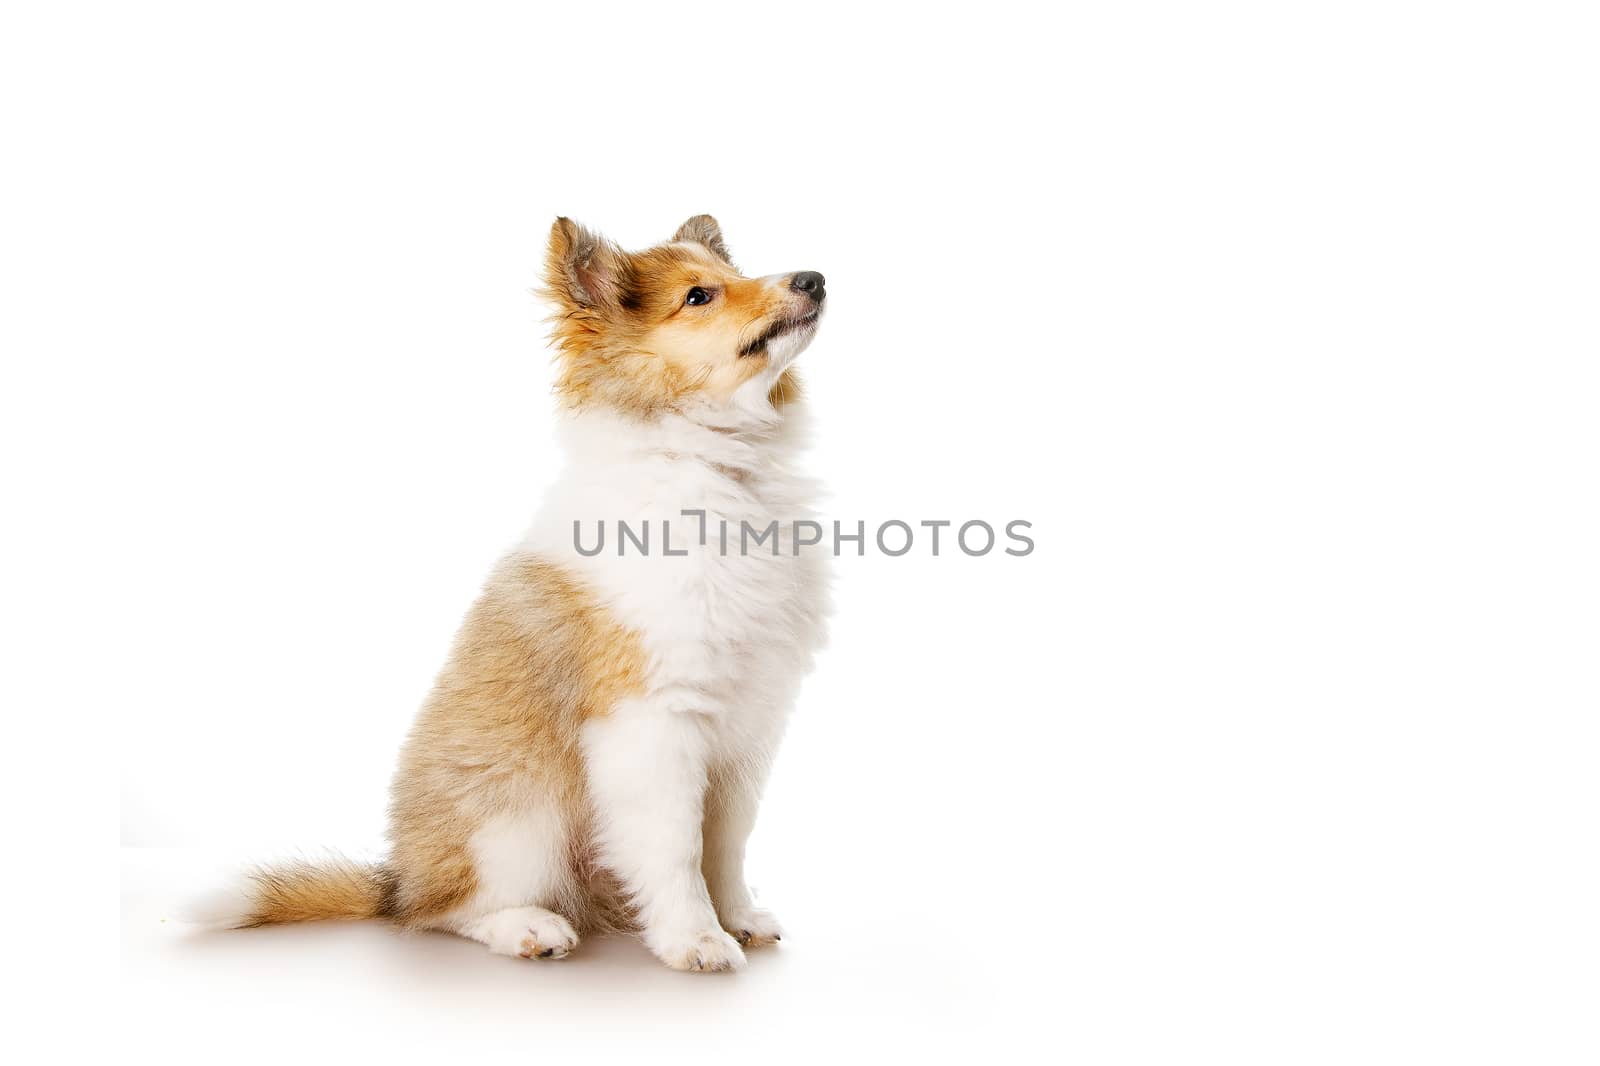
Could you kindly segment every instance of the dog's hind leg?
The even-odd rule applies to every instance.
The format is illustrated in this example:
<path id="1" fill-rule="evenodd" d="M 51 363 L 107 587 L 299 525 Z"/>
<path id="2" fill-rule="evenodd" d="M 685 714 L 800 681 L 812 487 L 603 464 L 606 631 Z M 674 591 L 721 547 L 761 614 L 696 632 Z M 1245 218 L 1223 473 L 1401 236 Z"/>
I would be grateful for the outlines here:
<path id="1" fill-rule="evenodd" d="M 579 898 L 569 852 L 568 826 L 558 807 L 551 805 L 493 817 L 480 827 L 471 840 L 477 887 L 470 900 L 434 926 L 484 943 L 493 953 L 530 958 L 564 958 L 580 941 L 572 923 L 558 911 L 575 907 Z"/>
<path id="2" fill-rule="evenodd" d="M 498 910 L 469 921 L 457 923 L 453 930 L 461 935 L 485 944 L 493 953 L 528 958 L 563 958 L 578 945 L 578 935 L 567 920 L 555 912 L 542 907 L 532 905 Z"/>

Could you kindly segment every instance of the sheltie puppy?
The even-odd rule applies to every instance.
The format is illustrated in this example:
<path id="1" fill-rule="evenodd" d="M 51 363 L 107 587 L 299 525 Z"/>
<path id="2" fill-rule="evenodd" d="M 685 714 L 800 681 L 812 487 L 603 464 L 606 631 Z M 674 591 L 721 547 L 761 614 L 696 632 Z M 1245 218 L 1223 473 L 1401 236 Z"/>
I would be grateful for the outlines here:
<path id="1" fill-rule="evenodd" d="M 800 388 L 790 365 L 813 338 L 825 303 L 824 276 L 812 270 L 748 278 L 735 269 L 716 220 L 699 214 L 662 245 L 631 253 L 563 217 L 550 230 L 544 294 L 552 303 L 566 465 L 523 540 L 492 570 L 402 751 L 392 790 L 388 857 L 374 866 L 338 861 L 257 868 L 224 924 L 240 927 L 309 920 L 382 918 L 406 928 L 455 932 L 512 957 L 559 960 L 576 949 L 581 932 L 625 927 L 671 968 L 702 972 L 738 970 L 748 949 L 781 939 L 777 919 L 755 906 L 743 873 L 746 840 L 799 683 L 822 639 L 827 592 L 823 553 L 798 550 L 793 522 L 810 519 L 814 487 L 789 465 L 800 444 Z M 776 519 L 780 540 L 749 551 L 720 529 L 765 529 Z M 605 527 L 618 530 L 616 543 L 593 549 Z"/>

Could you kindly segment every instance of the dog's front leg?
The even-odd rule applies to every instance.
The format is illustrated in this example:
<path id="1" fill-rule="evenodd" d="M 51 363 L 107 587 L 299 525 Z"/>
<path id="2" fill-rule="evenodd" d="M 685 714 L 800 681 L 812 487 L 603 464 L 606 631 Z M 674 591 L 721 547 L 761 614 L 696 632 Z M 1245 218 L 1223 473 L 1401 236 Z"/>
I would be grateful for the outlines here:
<path id="1" fill-rule="evenodd" d="M 588 781 L 597 820 L 596 833 L 603 861 L 621 879 L 637 911 L 645 944 L 668 965 L 679 970 L 724 971 L 743 967 L 745 959 L 739 944 L 720 927 L 702 872 L 702 832 L 709 740 L 704 716 L 665 700 L 646 697 L 622 702 L 608 715 L 585 724 L 583 742 Z"/>
<path id="2" fill-rule="evenodd" d="M 780 925 L 770 912 L 756 908 L 745 878 L 744 863 L 746 842 L 755 821 L 761 790 L 766 774 L 765 766 L 748 763 L 723 767 L 712 774 L 705 806 L 703 871 L 720 923 L 745 947 L 762 946 L 781 939 Z"/>

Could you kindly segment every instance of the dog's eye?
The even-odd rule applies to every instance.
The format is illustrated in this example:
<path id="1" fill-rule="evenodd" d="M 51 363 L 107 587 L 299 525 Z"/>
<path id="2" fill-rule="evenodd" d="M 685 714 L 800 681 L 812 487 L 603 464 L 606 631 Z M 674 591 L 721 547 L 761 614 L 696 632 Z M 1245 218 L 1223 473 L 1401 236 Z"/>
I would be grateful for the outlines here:
<path id="1" fill-rule="evenodd" d="M 686 298 L 686 304 L 690 306 L 697 306 L 709 303 L 712 297 L 710 292 L 703 288 L 697 286 L 689 289 Z"/>

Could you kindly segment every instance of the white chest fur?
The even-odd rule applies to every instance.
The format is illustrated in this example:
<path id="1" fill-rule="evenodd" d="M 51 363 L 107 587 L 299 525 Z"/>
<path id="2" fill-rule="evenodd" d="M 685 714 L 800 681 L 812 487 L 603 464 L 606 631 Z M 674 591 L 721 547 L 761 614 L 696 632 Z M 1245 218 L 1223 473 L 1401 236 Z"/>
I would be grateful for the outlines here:
<path id="1" fill-rule="evenodd" d="M 815 485 L 788 465 L 799 444 L 795 422 L 757 436 L 718 431 L 679 417 L 645 424 L 602 412 L 574 415 L 564 428 L 570 464 L 550 494 L 521 547 L 565 568 L 583 580 L 622 624 L 637 632 L 650 659 L 650 695 L 675 707 L 723 717 L 782 716 L 821 639 L 827 604 L 827 570 L 821 544 L 794 550 L 794 522 L 812 519 Z M 648 547 L 621 537 L 623 524 Z M 776 522 L 777 535 L 755 542 Z"/>

